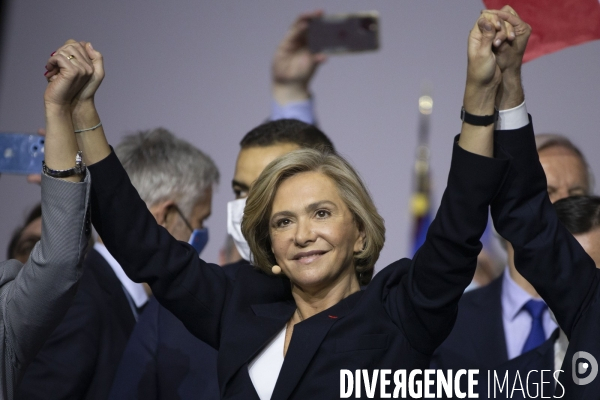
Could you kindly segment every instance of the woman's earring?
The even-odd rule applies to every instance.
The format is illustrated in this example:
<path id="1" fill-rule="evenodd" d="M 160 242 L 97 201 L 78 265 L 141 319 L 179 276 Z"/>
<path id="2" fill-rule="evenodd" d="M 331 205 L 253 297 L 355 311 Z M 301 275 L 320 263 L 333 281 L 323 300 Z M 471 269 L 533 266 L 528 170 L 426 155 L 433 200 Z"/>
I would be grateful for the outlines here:
<path id="1" fill-rule="evenodd" d="M 272 273 L 276 275 L 280 274 L 281 272 L 281 267 L 277 265 L 273 265 L 272 268 Z"/>

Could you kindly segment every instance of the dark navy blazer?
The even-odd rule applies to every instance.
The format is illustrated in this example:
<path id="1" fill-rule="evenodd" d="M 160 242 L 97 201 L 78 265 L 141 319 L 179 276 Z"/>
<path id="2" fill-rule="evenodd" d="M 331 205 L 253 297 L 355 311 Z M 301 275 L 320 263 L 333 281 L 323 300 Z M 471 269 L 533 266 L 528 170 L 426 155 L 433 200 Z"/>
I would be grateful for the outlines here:
<path id="1" fill-rule="evenodd" d="M 460 368 L 478 369 L 477 382 L 474 392 L 479 395 L 479 399 L 508 399 L 552 398 L 556 384 L 553 376 L 554 372 L 554 345 L 559 335 L 559 329 L 556 329 L 549 339 L 537 347 L 512 359 L 494 367 L 483 367 L 479 362 L 477 366 L 465 363 L 464 358 L 460 363 Z M 464 375 L 460 381 L 461 392 L 466 394 L 468 390 L 467 379 Z M 454 395 L 447 397 L 442 390 L 442 396 L 435 398 L 458 399 Z M 466 358 L 472 362 L 473 358 Z M 445 367 L 441 368 L 445 371 Z"/>
<path id="2" fill-rule="evenodd" d="M 559 332 L 558 328 L 551 337 L 538 347 L 508 361 L 502 317 L 501 295 L 503 275 L 484 287 L 465 293 L 460 300 L 457 319 L 454 328 L 446 340 L 435 352 L 432 359 L 432 367 L 444 370 L 479 369 L 477 391 L 481 399 L 488 399 L 488 385 L 491 392 L 490 398 L 506 398 L 505 394 L 512 391 L 512 387 L 518 371 L 525 386 L 528 371 L 535 370 L 554 371 L 554 355 L 553 346 Z M 509 385 L 501 393 L 497 387 L 496 397 L 494 397 L 493 387 L 488 380 L 488 370 L 492 379 L 494 370 L 501 381 L 507 372 Z M 554 393 L 553 379 L 550 372 L 544 374 L 544 381 L 549 383 L 544 388 L 544 396 L 550 396 Z M 539 373 L 532 373 L 529 385 L 529 393 L 535 397 L 536 384 L 540 385 L 541 377 Z M 521 397 L 525 392 L 515 390 L 512 394 L 513 399 L 530 397 Z M 463 392 L 466 392 L 466 378 L 461 381 Z"/>
<path id="3" fill-rule="evenodd" d="M 191 334 L 173 314 L 159 304 L 156 298 L 152 298 L 141 315 L 130 337 L 120 362 L 109 398 L 116 400 L 142 399 L 146 400 L 201 399 L 205 400 L 220 399 L 217 378 L 217 351 Z M 239 267 L 252 268 L 247 261 L 243 260 L 237 263 L 222 268 L 233 277 Z"/>
<path id="4" fill-rule="evenodd" d="M 464 294 L 459 303 L 457 319 L 453 329 L 449 336 L 435 352 L 432 359 L 432 368 L 459 370 L 457 369 L 481 369 L 494 368 L 508 360 L 502 316 L 501 294 L 503 277 L 501 276 L 489 284 Z"/>
<path id="5" fill-rule="evenodd" d="M 480 399 L 509 398 L 516 399 L 549 398 L 553 396 L 556 384 L 553 376 L 554 372 L 554 345 L 561 331 L 557 328 L 549 338 L 539 346 L 508 361 L 494 368 L 490 373 L 490 382 L 485 370 L 480 371 L 480 378 L 478 387 Z M 494 391 L 494 371 L 500 382 L 507 376 L 507 384 L 501 393 L 497 383 Z M 559 389 L 558 395 L 562 394 Z"/>
<path id="6" fill-rule="evenodd" d="M 85 258 L 83 272 L 75 298 L 65 317 L 51 335 L 26 371 L 18 389 L 16 399 L 107 399 L 120 358 L 136 322 L 122 285 L 107 261 L 92 247 Z"/>
<path id="7" fill-rule="evenodd" d="M 583 385 L 575 383 L 572 370 L 575 353 L 585 351 L 600 362 L 600 271 L 576 240 L 560 222 L 548 197 L 545 175 L 538 158 L 533 131 L 516 130 L 499 132 L 495 138 L 495 149 L 511 156 L 511 163 L 506 185 L 494 200 L 491 208 L 493 221 L 498 232 L 513 245 L 515 252 L 515 267 L 530 282 L 552 310 L 559 324 L 569 339 L 569 344 L 562 367 L 561 382 L 565 389 L 564 399 L 600 399 L 600 375 L 590 383 Z M 589 372 L 581 376 L 575 374 L 575 378 L 587 378 Z M 562 396 L 561 389 L 558 385 L 556 396 Z"/>
<path id="8" fill-rule="evenodd" d="M 340 369 L 392 369 L 424 369 L 428 367 L 431 355 L 452 329 L 460 297 L 472 278 L 481 244 L 479 240 L 487 224 L 488 206 L 504 180 L 509 161 L 503 157 L 489 158 L 471 154 L 455 144 L 448 182 L 439 210 L 429 229 L 426 242 L 412 260 L 402 259 L 381 270 L 365 290 L 352 294 L 332 307 L 296 325 L 285 359 L 271 399 L 338 399 L 340 392 Z M 251 400 L 259 399 L 248 374 L 248 364 L 284 327 L 296 309 L 289 280 L 285 277 L 268 275 L 256 269 L 240 268 L 232 281 L 219 266 L 202 262 L 189 244 L 176 241 L 166 230 L 158 225 L 133 187 L 113 152 L 109 157 L 88 168 L 93 175 L 92 194 L 93 223 L 111 253 L 134 281 L 149 283 L 158 301 L 181 320 L 190 332 L 219 351 L 217 366 L 221 398 Z"/>
<path id="9" fill-rule="evenodd" d="M 163 307 L 153 298 L 145 308 L 130 338 L 118 368 L 109 399 L 219 399 L 216 370 L 217 360 L 217 351 L 192 335 L 175 316 Z"/>

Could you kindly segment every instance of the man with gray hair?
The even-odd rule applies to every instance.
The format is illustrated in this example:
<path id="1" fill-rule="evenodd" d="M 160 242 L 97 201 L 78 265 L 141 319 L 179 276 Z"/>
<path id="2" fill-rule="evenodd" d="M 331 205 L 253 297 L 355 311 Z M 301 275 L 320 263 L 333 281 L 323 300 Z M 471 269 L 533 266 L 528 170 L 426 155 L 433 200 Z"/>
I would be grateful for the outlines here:
<path id="1" fill-rule="evenodd" d="M 51 336 L 27 370 L 19 388 L 18 399 L 58 398 L 81 399 L 107 399 L 121 357 L 139 314 L 148 301 L 148 293 L 143 285 L 130 280 L 99 239 L 85 259 L 85 267 L 74 302 L 64 319 Z M 211 213 L 212 189 L 219 181 L 219 172 L 213 161 L 204 153 L 190 144 L 176 137 L 163 127 L 126 136 L 114 150 L 137 190 L 158 222 L 168 230 L 176 239 L 188 242 L 200 253 L 208 239 L 208 233 L 202 223 Z"/>
<path id="2" fill-rule="evenodd" d="M 508 255 L 504 272 L 487 286 L 465 294 L 459 304 L 459 312 L 453 331 L 443 344 L 437 349 L 433 359 L 433 365 L 437 368 L 448 369 L 475 368 L 494 368 L 538 347 L 551 337 L 558 326 L 551 316 L 550 311 L 535 289 L 517 270 L 514 264 L 514 251 L 510 243 L 504 242 Z M 549 198 L 552 203 L 571 196 L 592 194 L 594 180 L 591 170 L 582 152 L 566 136 L 545 133 L 536 135 L 536 146 L 540 162 L 545 173 Z M 535 306 L 536 312 L 530 311 Z"/>
<path id="3" fill-rule="evenodd" d="M 174 136 L 163 127 L 127 136 L 114 150 L 128 174 L 134 186 L 158 222 L 166 228 L 176 239 L 190 242 L 200 254 L 208 239 L 208 232 L 202 223 L 211 215 L 212 188 L 218 183 L 219 173 L 212 159 L 190 144 Z"/>

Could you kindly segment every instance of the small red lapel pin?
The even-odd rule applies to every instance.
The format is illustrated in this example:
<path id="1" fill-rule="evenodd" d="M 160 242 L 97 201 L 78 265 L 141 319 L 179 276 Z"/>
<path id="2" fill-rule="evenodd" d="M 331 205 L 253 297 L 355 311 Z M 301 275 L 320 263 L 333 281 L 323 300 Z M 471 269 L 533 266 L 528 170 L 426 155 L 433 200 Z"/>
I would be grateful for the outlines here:
<path id="1" fill-rule="evenodd" d="M 337 319 L 338 317 L 333 315 L 329 315 L 328 314 L 329 318 L 333 319 Z"/>

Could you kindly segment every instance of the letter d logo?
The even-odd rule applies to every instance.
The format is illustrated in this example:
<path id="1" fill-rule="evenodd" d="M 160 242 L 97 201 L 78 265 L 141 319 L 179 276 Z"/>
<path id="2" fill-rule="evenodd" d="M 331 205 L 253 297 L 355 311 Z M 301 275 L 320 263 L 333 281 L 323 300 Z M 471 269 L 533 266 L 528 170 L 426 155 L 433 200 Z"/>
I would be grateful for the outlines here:
<path id="1" fill-rule="evenodd" d="M 572 376 L 575 384 L 580 385 L 586 385 L 592 382 L 596 377 L 598 373 L 598 365 L 597 361 L 594 356 L 587 352 L 583 351 L 579 351 L 574 354 L 572 361 Z M 579 376 L 586 374 L 589 370 L 589 375 L 584 378 L 579 378 Z M 583 358 L 586 362 L 581 362 L 577 363 Z"/>

